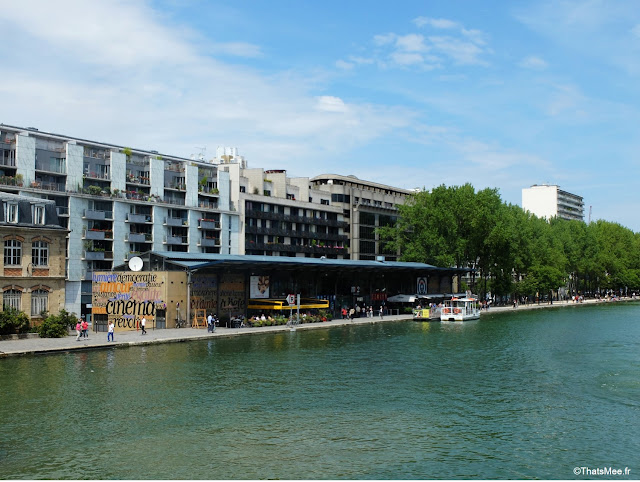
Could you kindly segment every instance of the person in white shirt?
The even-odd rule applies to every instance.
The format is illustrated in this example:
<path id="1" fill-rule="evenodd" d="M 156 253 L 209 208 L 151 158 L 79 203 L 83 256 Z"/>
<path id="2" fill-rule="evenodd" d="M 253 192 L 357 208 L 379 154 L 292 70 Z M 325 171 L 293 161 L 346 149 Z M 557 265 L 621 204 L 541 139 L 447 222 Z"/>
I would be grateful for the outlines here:
<path id="1" fill-rule="evenodd" d="M 143 316 L 142 320 L 141 318 L 140 326 L 142 331 L 141 335 L 143 335 L 147 334 L 147 333 L 145 329 L 146 322 L 146 318 Z"/>
<path id="2" fill-rule="evenodd" d="M 107 341 L 114 341 L 114 325 L 113 321 L 110 321 L 108 327 L 108 336 Z"/>

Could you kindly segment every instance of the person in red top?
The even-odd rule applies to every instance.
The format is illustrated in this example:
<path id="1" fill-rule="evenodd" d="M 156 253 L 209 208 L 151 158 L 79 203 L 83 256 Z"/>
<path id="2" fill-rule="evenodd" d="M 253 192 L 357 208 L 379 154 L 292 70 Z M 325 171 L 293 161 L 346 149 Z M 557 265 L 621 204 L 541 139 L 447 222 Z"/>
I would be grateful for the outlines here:
<path id="1" fill-rule="evenodd" d="M 76 341 L 79 341 L 80 338 L 82 333 L 82 328 L 81 323 L 82 322 L 78 321 L 75 328 L 77 334 Z"/>
<path id="2" fill-rule="evenodd" d="M 82 334 L 83 337 L 88 339 L 88 322 L 85 320 L 83 320 L 81 324 Z"/>

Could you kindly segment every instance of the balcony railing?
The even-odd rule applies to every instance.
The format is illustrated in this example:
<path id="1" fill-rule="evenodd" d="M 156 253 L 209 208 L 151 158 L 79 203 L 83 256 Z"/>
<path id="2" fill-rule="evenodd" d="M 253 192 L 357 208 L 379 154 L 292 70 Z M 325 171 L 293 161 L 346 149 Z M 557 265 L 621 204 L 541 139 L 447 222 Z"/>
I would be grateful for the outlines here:
<path id="1" fill-rule="evenodd" d="M 13 186 L 19 187 L 23 186 L 23 181 L 12 176 L 0 176 L 0 185 Z"/>
<path id="2" fill-rule="evenodd" d="M 129 242 L 138 243 L 142 243 L 147 242 L 147 235 L 143 233 L 129 233 L 126 241 Z M 151 235 L 148 237 L 151 238 Z"/>
<path id="3" fill-rule="evenodd" d="M 105 211 L 85 209 L 84 212 L 84 218 L 89 219 L 95 220 L 99 220 L 112 219 L 112 211 Z"/>
<path id="4" fill-rule="evenodd" d="M 113 252 L 99 251 L 86 251 L 85 250 L 84 255 L 85 260 L 109 260 L 113 258 Z"/>
<path id="5" fill-rule="evenodd" d="M 169 226 L 188 226 L 188 221 L 186 218 L 174 217 L 165 217 L 165 224 Z"/>
<path id="6" fill-rule="evenodd" d="M 66 174 L 66 165 L 52 162 L 40 161 L 36 161 L 35 169 L 37 170 L 56 173 L 59 174 Z"/>
<path id="7" fill-rule="evenodd" d="M 201 238 L 199 241 L 198 245 L 200 246 L 211 247 L 220 247 L 220 239 L 216 238 Z"/>
<path id="8" fill-rule="evenodd" d="M 127 216 L 127 221 L 131 223 L 148 223 L 152 221 L 152 219 L 151 215 L 140 214 L 132 213 L 128 213 Z"/>
<path id="9" fill-rule="evenodd" d="M 199 221 L 199 225 L 198 227 L 202 229 L 215 230 L 219 230 L 220 228 L 220 224 L 219 222 L 214 220 L 210 221 L 206 220 L 201 220 Z"/>
<path id="10" fill-rule="evenodd" d="M 14 157 L 10 157 L 6 158 L 2 157 L 1 159 L 0 157 L 0 166 L 11 167 L 15 167 L 15 159 Z"/>
<path id="11" fill-rule="evenodd" d="M 56 209 L 58 216 L 68 216 L 69 212 L 69 208 L 66 206 L 56 206 Z"/>
<path id="12" fill-rule="evenodd" d="M 39 189 L 51 191 L 66 192 L 66 185 L 63 183 L 45 182 L 38 180 L 35 181 L 31 182 L 30 187 L 35 189 Z"/>
<path id="13" fill-rule="evenodd" d="M 164 240 L 165 244 L 176 245 L 188 244 L 188 237 L 186 236 L 174 236 L 168 235 L 170 236 L 165 236 Z"/>

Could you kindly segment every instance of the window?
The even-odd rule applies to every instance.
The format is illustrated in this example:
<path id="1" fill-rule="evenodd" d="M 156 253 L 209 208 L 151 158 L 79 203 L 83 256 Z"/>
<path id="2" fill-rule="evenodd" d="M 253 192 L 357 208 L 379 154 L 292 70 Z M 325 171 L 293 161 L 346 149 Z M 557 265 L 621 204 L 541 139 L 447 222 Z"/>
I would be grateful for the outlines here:
<path id="1" fill-rule="evenodd" d="M 22 247 L 22 243 L 17 240 L 6 240 L 4 244 L 4 266 L 21 266 Z"/>
<path id="2" fill-rule="evenodd" d="M 321 199 L 321 204 L 324 205 L 329 205 L 330 203 L 330 201 L 325 199 Z"/>
<path id="3" fill-rule="evenodd" d="M 5 203 L 5 218 L 6 222 L 11 223 L 17 223 L 18 221 L 18 204 L 16 203 Z"/>
<path id="4" fill-rule="evenodd" d="M 38 316 L 44 311 L 48 311 L 48 298 L 49 292 L 40 289 L 32 291 L 31 296 L 31 316 Z"/>
<path id="5" fill-rule="evenodd" d="M 48 243 L 44 241 L 36 241 L 32 243 L 32 263 L 34 267 L 44 267 L 48 266 L 48 252 L 49 250 Z"/>
<path id="6" fill-rule="evenodd" d="M 15 309 L 19 311 L 21 310 L 21 301 L 22 295 L 21 291 L 15 290 L 6 290 L 3 294 L 3 309 L 11 308 Z"/>
<path id="7" fill-rule="evenodd" d="M 32 208 L 32 214 L 33 224 L 44 225 L 45 223 L 45 207 L 42 205 L 33 205 Z"/>

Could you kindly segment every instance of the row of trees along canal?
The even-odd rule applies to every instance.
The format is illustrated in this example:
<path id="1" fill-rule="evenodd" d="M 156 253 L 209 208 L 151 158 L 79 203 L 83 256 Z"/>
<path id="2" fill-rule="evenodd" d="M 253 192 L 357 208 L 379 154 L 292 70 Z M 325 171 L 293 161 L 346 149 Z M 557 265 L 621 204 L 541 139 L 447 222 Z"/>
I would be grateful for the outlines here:
<path id="1" fill-rule="evenodd" d="M 503 203 L 497 189 L 486 189 L 476 192 L 471 184 L 449 187 L 441 185 L 430 192 L 422 191 L 412 196 L 405 205 L 398 206 L 400 216 L 396 225 L 379 228 L 380 239 L 386 244 L 385 248 L 393 251 L 400 250 L 403 261 L 428 263 L 437 266 L 473 267 L 471 290 L 483 296 L 489 291 L 498 296 L 508 295 L 523 296 L 547 295 L 565 285 L 571 294 L 601 292 L 605 290 L 636 292 L 640 289 L 640 235 L 618 224 L 600 220 L 587 224 L 581 221 L 570 221 L 554 218 L 549 222 L 524 211 L 519 206 Z"/>

